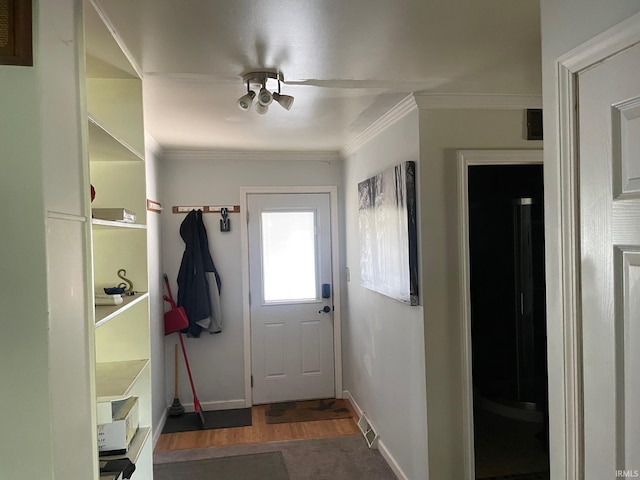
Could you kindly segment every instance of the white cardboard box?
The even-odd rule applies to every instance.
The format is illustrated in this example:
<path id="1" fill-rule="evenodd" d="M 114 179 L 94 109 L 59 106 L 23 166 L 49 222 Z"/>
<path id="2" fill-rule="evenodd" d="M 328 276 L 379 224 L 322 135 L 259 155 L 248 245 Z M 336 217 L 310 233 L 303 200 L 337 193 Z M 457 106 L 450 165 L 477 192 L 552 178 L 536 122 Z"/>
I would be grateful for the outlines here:
<path id="1" fill-rule="evenodd" d="M 127 452 L 129 445 L 139 426 L 139 418 L 138 397 L 130 397 L 123 400 L 110 402 L 112 415 L 110 422 L 106 422 L 98 425 L 98 449 L 101 454 L 121 454 Z M 104 421 L 104 415 L 99 415 L 101 421 Z"/>
<path id="2" fill-rule="evenodd" d="M 105 220 L 125 222 L 126 223 L 135 223 L 136 219 L 136 214 L 132 211 L 122 208 L 92 208 L 92 214 L 94 218 Z"/>

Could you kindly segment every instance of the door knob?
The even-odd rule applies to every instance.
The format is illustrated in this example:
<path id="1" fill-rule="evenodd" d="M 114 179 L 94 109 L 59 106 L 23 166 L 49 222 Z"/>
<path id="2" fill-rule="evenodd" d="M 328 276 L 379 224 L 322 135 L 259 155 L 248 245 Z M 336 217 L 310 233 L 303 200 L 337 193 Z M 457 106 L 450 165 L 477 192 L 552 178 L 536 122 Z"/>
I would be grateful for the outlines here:
<path id="1" fill-rule="evenodd" d="M 318 311 L 320 312 L 317 313 L 329 313 L 331 310 L 332 309 L 328 306 L 324 306 L 324 308 Z"/>

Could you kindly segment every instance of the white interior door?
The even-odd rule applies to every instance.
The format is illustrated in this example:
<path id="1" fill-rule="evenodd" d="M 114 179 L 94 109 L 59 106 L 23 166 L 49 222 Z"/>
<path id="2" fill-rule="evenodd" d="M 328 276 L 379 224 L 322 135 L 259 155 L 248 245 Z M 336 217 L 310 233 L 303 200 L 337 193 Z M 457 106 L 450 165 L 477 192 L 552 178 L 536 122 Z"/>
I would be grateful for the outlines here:
<path id="1" fill-rule="evenodd" d="M 332 296 L 330 198 L 329 194 L 296 194 L 249 194 L 247 198 L 250 284 L 251 347 L 253 390 L 253 404 L 320 398 L 335 397 L 333 311 Z"/>
<path id="2" fill-rule="evenodd" d="M 640 468 L 640 312 L 640 45 L 636 45 L 580 73 L 578 77 L 580 202 L 582 291 L 585 480 L 599 480 L 638 476 Z"/>

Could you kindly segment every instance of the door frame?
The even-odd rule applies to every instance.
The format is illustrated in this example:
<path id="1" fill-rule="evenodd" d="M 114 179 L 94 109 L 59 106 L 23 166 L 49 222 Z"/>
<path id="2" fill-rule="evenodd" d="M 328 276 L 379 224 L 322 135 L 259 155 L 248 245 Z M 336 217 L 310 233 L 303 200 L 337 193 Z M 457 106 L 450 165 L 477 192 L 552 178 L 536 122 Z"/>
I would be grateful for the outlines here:
<path id="1" fill-rule="evenodd" d="M 511 165 L 520 165 L 543 164 L 543 150 L 526 150 L 461 150 L 457 152 L 458 218 L 459 274 L 459 287 L 461 295 L 460 301 L 462 369 L 462 407 L 464 462 L 465 480 L 475 480 L 474 427 L 473 406 L 472 349 L 471 332 L 470 256 L 469 237 L 468 180 L 468 166 Z"/>
<path id="2" fill-rule="evenodd" d="M 545 162 L 545 197 L 549 215 L 545 217 L 547 245 L 558 246 L 557 253 L 548 261 L 547 286 L 558 290 L 556 298 L 551 302 L 548 317 L 555 318 L 556 325 L 548 324 L 549 366 L 550 377 L 549 388 L 549 411 L 550 457 L 552 478 L 579 480 L 584 478 L 584 449 L 582 333 L 579 232 L 579 154 L 578 150 L 579 132 L 577 118 L 578 101 L 577 96 L 578 75 L 583 71 L 640 42 L 640 12 L 580 45 L 557 59 L 555 63 L 556 77 L 554 111 L 547 114 L 555 120 L 555 132 L 558 138 L 557 150 L 549 152 Z"/>
<path id="3" fill-rule="evenodd" d="M 265 187 L 240 187 L 240 211 L 244 213 L 244 218 L 241 222 L 242 290 L 242 306 L 243 314 L 245 407 L 251 407 L 253 403 L 253 395 L 251 383 L 252 366 L 251 351 L 251 317 L 249 300 L 250 284 L 250 274 L 247 207 L 248 203 L 248 196 L 254 194 L 330 194 L 331 254 L 333 307 L 334 378 L 335 398 L 342 398 L 342 369 L 341 330 L 341 292 L 339 260 L 340 258 L 338 224 L 338 201 L 337 186 L 333 186 L 287 186 Z"/>

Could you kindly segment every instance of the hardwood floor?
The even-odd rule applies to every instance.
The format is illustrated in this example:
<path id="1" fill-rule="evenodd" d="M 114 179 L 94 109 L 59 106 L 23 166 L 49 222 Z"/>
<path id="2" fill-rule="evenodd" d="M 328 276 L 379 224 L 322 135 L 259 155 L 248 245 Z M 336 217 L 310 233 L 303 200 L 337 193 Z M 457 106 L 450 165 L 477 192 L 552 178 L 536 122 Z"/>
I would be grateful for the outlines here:
<path id="1" fill-rule="evenodd" d="M 277 424 L 267 424 L 265 420 L 265 411 L 270 406 L 266 405 L 259 405 L 252 407 L 252 426 L 246 427 L 214 429 L 168 434 L 162 434 L 155 448 L 155 452 L 216 447 L 281 441 L 311 439 L 336 437 L 361 434 L 356 423 L 358 417 L 347 400 L 353 417 L 341 419 Z"/>

